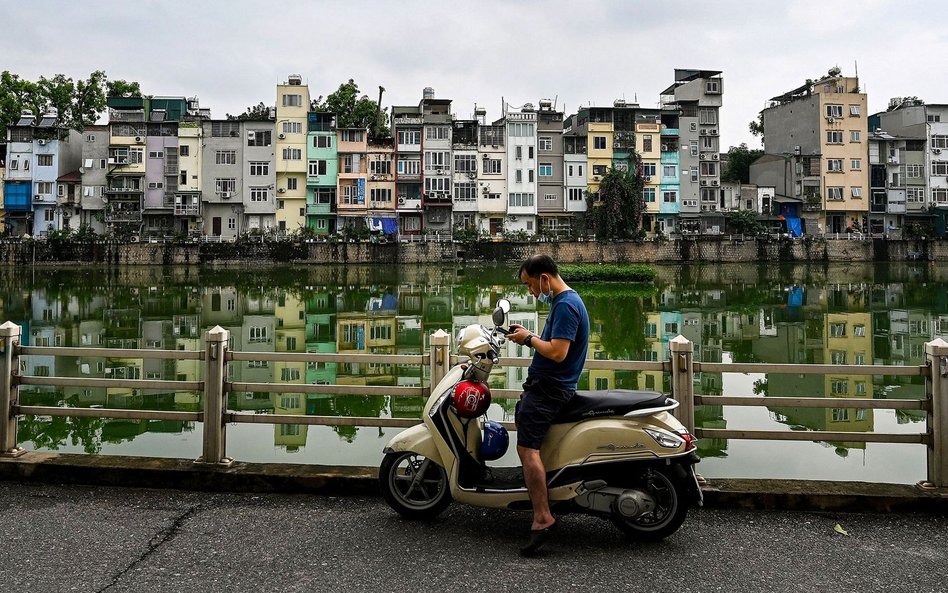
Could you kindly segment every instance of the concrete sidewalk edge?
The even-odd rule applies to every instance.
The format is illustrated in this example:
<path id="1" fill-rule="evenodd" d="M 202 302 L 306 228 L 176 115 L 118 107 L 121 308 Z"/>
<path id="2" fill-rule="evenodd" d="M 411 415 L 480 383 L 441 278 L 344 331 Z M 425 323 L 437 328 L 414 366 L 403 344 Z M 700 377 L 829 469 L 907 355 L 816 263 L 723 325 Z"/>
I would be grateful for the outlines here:
<path id="1" fill-rule="evenodd" d="M 0 458 L 0 480 L 192 490 L 242 492 L 303 493 L 325 495 L 378 495 L 377 468 L 368 467 L 307 465 L 301 464 L 235 462 L 228 466 L 197 464 L 190 460 L 124 456 L 103 456 L 38 452 L 30 452 L 17 458 Z M 948 512 L 948 489 L 926 490 L 913 485 L 820 481 L 757 479 L 713 479 L 703 486 L 705 506 L 717 508 L 863 512 Z"/>

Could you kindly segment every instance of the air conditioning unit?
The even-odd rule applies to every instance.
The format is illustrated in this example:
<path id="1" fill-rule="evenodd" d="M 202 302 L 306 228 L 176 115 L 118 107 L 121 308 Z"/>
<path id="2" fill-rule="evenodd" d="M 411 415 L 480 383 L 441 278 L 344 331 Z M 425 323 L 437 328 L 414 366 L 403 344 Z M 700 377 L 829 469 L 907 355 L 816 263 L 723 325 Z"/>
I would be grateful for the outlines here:
<path id="1" fill-rule="evenodd" d="M 140 144 L 144 142 L 144 138 L 140 136 L 137 136 L 134 138 L 135 142 Z"/>
<path id="2" fill-rule="evenodd" d="M 40 139 L 36 141 L 39 146 L 44 146 L 47 144 L 47 140 L 43 139 Z"/>
<path id="3" fill-rule="evenodd" d="M 834 123 L 835 123 L 835 117 L 831 116 L 826 116 L 826 121 L 831 124 Z"/>
<path id="4" fill-rule="evenodd" d="M 278 139 L 282 139 L 281 140 L 286 138 L 286 135 L 282 133 L 278 134 Z"/>
<path id="5" fill-rule="evenodd" d="M 700 181 L 700 185 L 703 186 L 708 186 L 708 184 L 709 184 L 707 179 L 701 179 Z"/>
<path id="6" fill-rule="evenodd" d="M 248 131 L 247 136 L 249 141 L 250 140 L 255 140 L 255 131 Z"/>
<path id="7" fill-rule="evenodd" d="M 669 145 L 667 144 L 662 144 L 661 147 L 661 151 L 665 152 L 669 151 Z"/>
<path id="8" fill-rule="evenodd" d="M 34 195 L 34 201 L 39 201 L 43 199 L 43 196 L 39 194 L 35 194 L 37 195 Z"/>
<path id="9" fill-rule="evenodd" d="M 437 168 L 436 170 L 436 174 L 440 175 L 444 173 L 444 169 L 442 168 Z"/>
<path id="10" fill-rule="evenodd" d="M 229 199 L 232 197 L 233 193 L 231 192 L 221 192 L 221 198 L 224 199 Z"/>
<path id="11" fill-rule="evenodd" d="M 717 179 L 712 179 L 711 182 L 711 186 L 718 186 L 719 184 L 719 180 Z"/>
<path id="12" fill-rule="evenodd" d="M 720 160 L 720 154 L 718 153 L 713 153 L 711 156 L 711 160 L 717 161 Z"/>
<path id="13" fill-rule="evenodd" d="M 282 188 L 278 188 L 277 192 L 281 194 L 285 193 L 286 191 L 286 189 L 281 187 Z"/>
<path id="14" fill-rule="evenodd" d="M 378 180 L 379 176 L 376 174 L 372 174 L 374 175 L 371 175 L 370 179 L 373 180 L 373 181 Z"/>
<path id="15" fill-rule="evenodd" d="M 647 183 L 651 182 L 651 176 L 644 176 L 644 182 Z"/>
<path id="16" fill-rule="evenodd" d="M 621 143 L 619 142 L 615 142 L 613 146 L 616 149 L 621 148 Z"/>
<path id="17" fill-rule="evenodd" d="M 485 185 L 482 189 L 482 193 L 487 194 L 491 193 L 490 192 L 490 188 L 489 187 Z"/>
<path id="18" fill-rule="evenodd" d="M 941 154 L 941 149 L 936 149 L 938 148 L 932 150 L 933 155 L 934 154 Z"/>
<path id="19" fill-rule="evenodd" d="M 701 129 L 699 135 L 704 136 L 708 135 L 708 130 L 706 129 Z"/>
<path id="20" fill-rule="evenodd" d="M 600 181 L 600 176 L 595 176 L 593 177 L 594 181 Z"/>
<path id="21" fill-rule="evenodd" d="M 398 204 L 403 205 L 406 203 L 406 198 L 404 197 L 399 197 L 398 200 Z"/>
<path id="22" fill-rule="evenodd" d="M 701 211 L 703 212 L 707 212 L 708 210 L 708 206 L 706 205 L 702 205 L 701 207 Z"/>
<path id="23" fill-rule="evenodd" d="M 477 175 L 477 173 L 475 172 L 470 172 L 469 171 L 468 176 L 470 179 L 476 179 Z"/>
<path id="24" fill-rule="evenodd" d="M 709 135 L 712 136 L 717 136 L 718 134 L 718 129 L 714 128 L 713 128 L 709 130 Z"/>

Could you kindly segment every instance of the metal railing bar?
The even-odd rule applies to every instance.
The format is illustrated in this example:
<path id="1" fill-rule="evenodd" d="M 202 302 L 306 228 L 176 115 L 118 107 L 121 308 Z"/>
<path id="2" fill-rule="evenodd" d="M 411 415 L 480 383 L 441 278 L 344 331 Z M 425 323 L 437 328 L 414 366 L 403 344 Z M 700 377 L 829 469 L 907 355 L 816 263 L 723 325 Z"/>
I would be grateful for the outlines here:
<path id="1" fill-rule="evenodd" d="M 810 374 L 873 375 L 912 376 L 927 376 L 929 372 L 927 366 L 870 365 L 797 364 L 743 363 L 724 363 L 694 362 L 694 372 L 748 373 L 801 374 Z"/>
<path id="2" fill-rule="evenodd" d="M 226 423 L 272 424 L 290 424 L 328 426 L 355 426 L 376 427 L 407 428 L 423 423 L 420 419 L 385 418 L 332 416 L 317 416 L 282 414 L 266 414 L 228 413 L 223 416 Z M 512 431 L 516 430 L 515 424 L 511 422 L 500 422 L 504 427 Z"/>
<path id="3" fill-rule="evenodd" d="M 174 391 L 203 391 L 205 387 L 205 381 L 189 381 L 134 379 L 80 378 L 50 377 L 22 376 L 16 376 L 16 384 L 21 385 L 76 387 L 134 388 L 139 389 L 164 389 Z"/>
<path id="4" fill-rule="evenodd" d="M 227 359 L 231 361 L 266 361 L 301 362 L 370 363 L 424 365 L 428 364 L 427 355 L 414 354 L 406 355 L 335 354 L 331 353 L 302 353 L 280 352 L 255 352 L 241 351 L 239 352 L 228 352 Z"/>
<path id="5" fill-rule="evenodd" d="M 899 434 L 885 433 L 858 433 L 823 431 L 782 431 L 758 430 L 705 429 L 695 429 L 697 438 L 720 439 L 780 440 L 793 441 L 825 441 L 891 443 L 927 444 L 932 440 L 928 434 L 916 433 Z"/>
<path id="6" fill-rule="evenodd" d="M 225 382 L 225 391 L 240 391 L 274 393 L 302 393 L 356 395 L 381 395 L 404 396 L 428 396 L 429 388 L 419 387 L 343 385 L 297 384 L 275 383 Z"/>
<path id="7" fill-rule="evenodd" d="M 101 408 L 88 408 L 45 406 L 30 406 L 14 405 L 12 407 L 15 414 L 25 415 L 75 417 L 85 417 L 119 419 L 158 420 L 203 421 L 203 412 L 168 411 Z"/>
<path id="8" fill-rule="evenodd" d="M 88 358 L 137 358 L 160 359 L 189 360 L 203 360 L 204 356 L 203 351 L 182 350 L 134 349 L 102 348 L 67 347 L 47 347 L 18 345 L 15 352 L 20 355 L 69 356 Z"/>
<path id="9" fill-rule="evenodd" d="M 893 399 L 826 398 L 804 397 L 775 397 L 753 396 L 726 396 L 694 395 L 695 405 L 765 406 L 770 407 L 831 408 L 882 409 L 929 410 L 931 406 L 927 400 Z"/>

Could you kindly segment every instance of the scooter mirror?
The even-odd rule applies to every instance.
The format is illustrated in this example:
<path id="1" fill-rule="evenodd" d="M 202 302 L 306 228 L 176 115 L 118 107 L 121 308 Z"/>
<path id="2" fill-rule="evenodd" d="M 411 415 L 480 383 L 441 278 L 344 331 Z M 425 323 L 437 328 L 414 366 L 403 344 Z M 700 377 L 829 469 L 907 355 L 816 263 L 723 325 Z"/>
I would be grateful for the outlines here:
<path id="1" fill-rule="evenodd" d="M 502 326 L 505 322 L 507 313 L 509 313 L 511 307 L 509 301 L 505 299 L 502 299 L 497 302 L 497 305 L 492 315 L 492 320 L 495 326 L 498 327 Z"/>

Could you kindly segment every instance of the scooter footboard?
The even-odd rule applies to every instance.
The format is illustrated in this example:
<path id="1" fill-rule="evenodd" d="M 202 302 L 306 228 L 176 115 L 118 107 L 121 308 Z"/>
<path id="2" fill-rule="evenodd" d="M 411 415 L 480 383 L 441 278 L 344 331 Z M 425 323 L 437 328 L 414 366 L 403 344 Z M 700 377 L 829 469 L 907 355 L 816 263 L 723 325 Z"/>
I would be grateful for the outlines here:
<path id="1" fill-rule="evenodd" d="M 430 432 L 425 424 L 420 424 L 411 427 L 401 432 L 392 439 L 384 451 L 385 453 L 410 451 L 426 457 L 444 468 L 444 463 Z"/>

